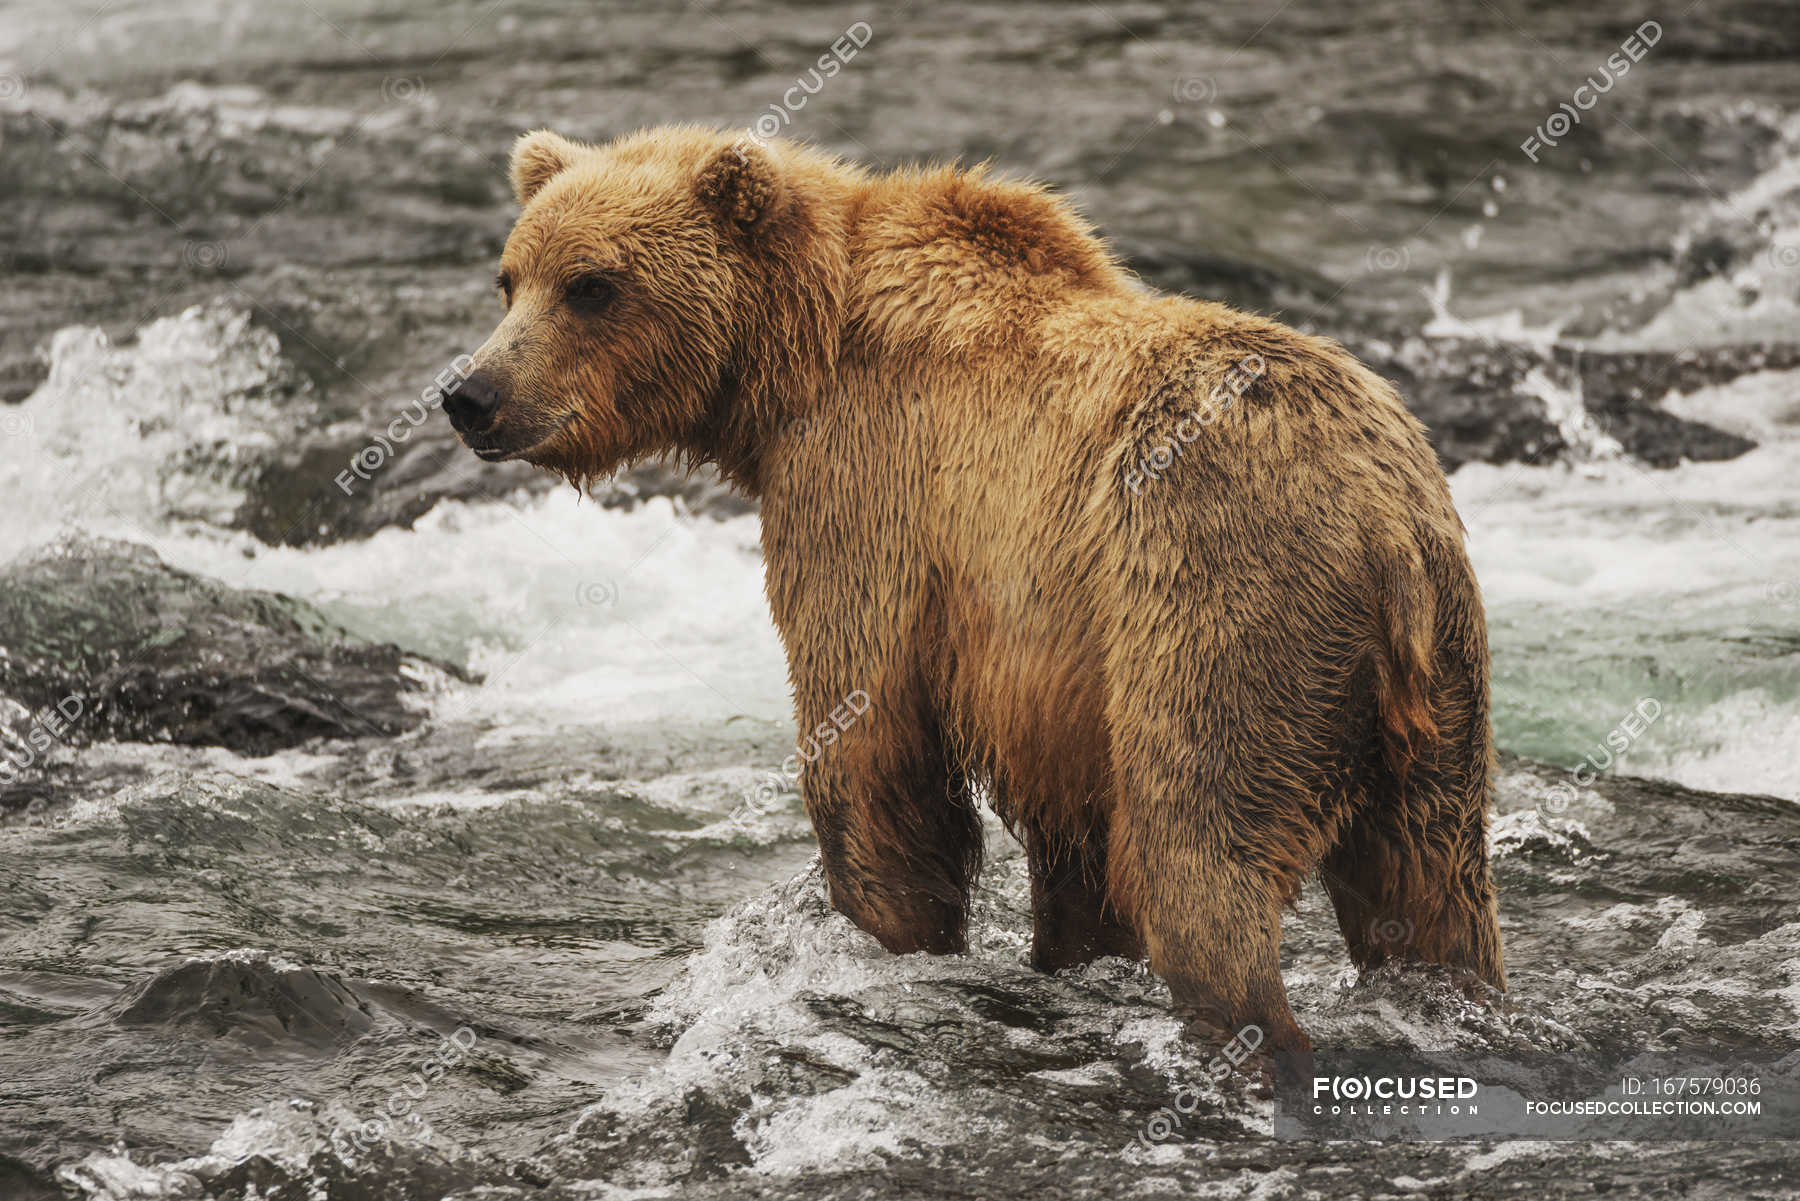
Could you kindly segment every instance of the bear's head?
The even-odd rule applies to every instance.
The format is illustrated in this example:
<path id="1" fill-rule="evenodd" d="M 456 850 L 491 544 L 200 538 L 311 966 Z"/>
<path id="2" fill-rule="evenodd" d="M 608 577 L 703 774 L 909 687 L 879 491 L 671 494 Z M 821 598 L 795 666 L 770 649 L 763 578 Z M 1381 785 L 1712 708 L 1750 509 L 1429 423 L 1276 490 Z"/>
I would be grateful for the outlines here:
<path id="1" fill-rule="evenodd" d="M 770 423 L 797 419 L 834 362 L 847 264 L 843 223 L 844 171 L 823 157 L 783 143 L 760 144 L 692 126 L 645 131 L 600 147 L 576 143 L 545 130 L 524 135 L 514 147 L 509 174 L 522 212 L 504 248 L 497 282 L 507 313 L 474 358 L 472 371 L 444 395 L 444 408 L 461 439 L 484 460 L 523 459 L 582 485 L 636 459 L 667 453 L 717 464 L 727 477 L 754 490 L 757 454 Z"/>

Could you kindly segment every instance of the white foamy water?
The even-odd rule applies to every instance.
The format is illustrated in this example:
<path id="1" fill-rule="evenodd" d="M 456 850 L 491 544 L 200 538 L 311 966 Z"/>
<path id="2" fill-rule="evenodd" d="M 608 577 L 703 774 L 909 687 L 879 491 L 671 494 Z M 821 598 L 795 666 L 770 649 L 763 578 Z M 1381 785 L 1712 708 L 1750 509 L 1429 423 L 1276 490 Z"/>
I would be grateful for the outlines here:
<path id="1" fill-rule="evenodd" d="M 1674 779 L 1692 786 L 1800 797 L 1800 764 L 1790 751 L 1800 730 L 1800 672 L 1795 665 L 1800 608 L 1800 508 L 1792 483 L 1800 472 L 1800 372 L 1757 374 L 1668 403 L 1667 408 L 1763 439 L 1759 448 L 1734 461 L 1652 471 L 1626 458 L 1546 467 L 1467 465 L 1452 483 L 1487 602 L 1495 659 L 1497 725 L 1503 746 L 1574 767 L 1603 741 L 1643 698 L 1657 699 L 1663 711 L 1612 769 Z"/>
<path id="2" fill-rule="evenodd" d="M 1741 188 L 1723 196 L 1716 193 L 1696 227 L 1679 233 L 1675 246 L 1684 251 L 1698 232 L 1726 230 L 1736 242 L 1754 249 L 1722 271 L 1677 292 L 1655 317 L 1638 331 L 1600 341 L 1602 346 L 1676 348 L 1758 341 L 1791 341 L 1800 327 L 1800 113 L 1780 120 L 1778 133 L 1787 151 Z"/>
<path id="3" fill-rule="evenodd" d="M 285 368 L 276 335 L 254 326 L 243 309 L 218 303 L 151 321 L 126 345 L 114 345 L 98 327 L 68 326 L 51 338 L 49 377 L 21 404 L 0 409 L 0 557 L 10 558 L 68 528 L 102 533 L 142 542 L 164 528 L 221 526 L 243 501 L 243 467 L 258 454 L 279 448 L 314 412 L 309 388 Z"/>
<path id="4" fill-rule="evenodd" d="M 642 721 L 664 716 L 786 717 L 785 663 L 764 604 L 756 518 L 717 522 L 686 517 L 668 499 L 653 499 L 631 513 L 610 512 L 561 490 L 501 504 L 442 503 L 410 530 L 388 529 L 367 540 L 324 548 L 260 548 L 253 569 L 244 565 L 239 547 L 206 539 L 179 541 L 157 547 L 176 566 L 212 574 L 236 572 L 253 586 L 304 596 L 360 634 L 460 660 L 485 677 L 482 686 L 440 701 L 439 717 L 479 715 L 506 724 Z"/>

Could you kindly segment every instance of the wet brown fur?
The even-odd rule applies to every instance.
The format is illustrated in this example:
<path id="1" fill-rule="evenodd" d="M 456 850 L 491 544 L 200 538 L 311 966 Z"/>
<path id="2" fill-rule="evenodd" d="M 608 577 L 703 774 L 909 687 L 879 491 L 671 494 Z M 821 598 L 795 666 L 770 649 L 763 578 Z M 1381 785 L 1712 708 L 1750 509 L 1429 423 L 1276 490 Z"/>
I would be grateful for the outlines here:
<path id="1" fill-rule="evenodd" d="M 811 731 L 860 688 L 871 708 L 807 769 L 802 782 L 835 906 L 893 951 L 959 951 L 981 846 L 973 792 L 983 788 L 1026 847 L 1033 877 L 1036 964 L 1055 969 L 1106 954 L 1145 955 L 1195 1017 L 1231 1028 L 1254 1020 L 1280 1045 L 1303 1047 L 1278 971 L 1281 909 L 1319 869 L 1356 963 L 1423 960 L 1505 987 L 1484 834 L 1492 769 L 1484 615 L 1446 484 L 1422 430 L 1390 387 L 1335 344 L 1213 303 L 1153 294 L 1136 283 L 1066 203 L 1037 186 L 950 167 L 873 174 L 793 144 L 745 145 L 715 131 L 679 126 L 588 148 L 542 132 L 521 139 L 512 175 L 524 211 L 502 259 L 514 286 L 509 313 L 476 361 L 510 380 L 500 426 L 531 445 L 520 456 L 582 482 L 644 456 L 671 452 L 710 463 L 761 502 L 768 599 L 788 651 L 799 729 Z M 605 318 L 576 318 L 557 303 L 563 282 L 586 268 L 615 272 L 620 290 Z M 1192 441 L 1183 421 L 1252 354 L 1265 370 Z M 1134 470 L 1165 443 L 1183 451 L 1159 477 L 1128 486 Z"/>

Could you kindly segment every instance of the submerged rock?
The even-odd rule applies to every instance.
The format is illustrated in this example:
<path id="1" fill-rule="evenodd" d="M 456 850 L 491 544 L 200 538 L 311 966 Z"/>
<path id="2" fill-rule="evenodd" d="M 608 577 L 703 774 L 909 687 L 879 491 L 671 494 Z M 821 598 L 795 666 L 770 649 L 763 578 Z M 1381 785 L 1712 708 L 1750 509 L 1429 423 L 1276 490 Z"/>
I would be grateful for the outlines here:
<path id="1" fill-rule="evenodd" d="M 440 416 L 387 455 L 381 443 L 362 430 L 318 432 L 297 447 L 266 459 L 245 490 L 245 500 L 228 523 L 270 545 L 324 545 L 366 537 L 389 527 L 407 528 L 444 500 L 479 502 L 526 492 L 547 492 L 557 481 L 523 463 L 486 464 L 475 458 L 457 439 Z M 354 465 L 378 458 L 380 468 L 357 476 Z"/>
<path id="2" fill-rule="evenodd" d="M 324 1051 L 366 1033 L 375 1023 L 371 1005 L 339 977 L 265 953 L 237 951 L 190 959 L 139 983 L 104 1010 L 109 1021 L 121 1026 L 153 1026 L 188 1030 L 196 1038 L 230 1033 L 252 1045 L 267 1047 L 295 1046 Z"/>
<path id="3" fill-rule="evenodd" d="M 1800 365 L 1800 345 L 1724 346 L 1680 352 L 1603 352 L 1566 344 L 1544 346 L 1469 338 L 1408 338 L 1396 341 L 1352 336 L 1345 343 L 1369 366 L 1395 383 L 1411 410 L 1421 419 L 1447 470 L 1470 461 L 1539 463 L 1627 454 L 1652 467 L 1671 468 L 1683 462 L 1732 459 L 1756 447 L 1752 440 L 1664 410 L 1661 399 L 1763 370 L 1781 370 Z"/>
<path id="4" fill-rule="evenodd" d="M 422 428 L 365 480 L 342 474 L 377 445 L 364 434 L 324 435 L 264 463 L 230 524 L 271 545 L 323 545 L 370 536 L 388 527 L 408 528 L 442 501 L 482 502 L 524 493 L 539 494 L 561 485 L 553 475 L 521 462 L 491 464 L 475 459 L 441 419 Z M 732 491 L 710 467 L 689 472 L 659 461 L 633 467 L 594 487 L 593 498 L 603 509 L 628 511 L 655 498 L 669 498 L 693 514 L 722 520 L 755 510 L 755 503 Z"/>
<path id="5" fill-rule="evenodd" d="M 354 636 L 302 601 L 269 592 L 243 591 L 169 566 L 147 547 L 77 536 L 0 568 L 0 695 L 14 718 L 6 775 L 30 769 L 53 742 L 75 745 L 98 738 L 221 746 L 260 755 L 320 737 L 388 736 L 413 728 L 425 714 L 411 702 L 460 669 Z M 20 715 L 34 716 L 20 731 Z"/>

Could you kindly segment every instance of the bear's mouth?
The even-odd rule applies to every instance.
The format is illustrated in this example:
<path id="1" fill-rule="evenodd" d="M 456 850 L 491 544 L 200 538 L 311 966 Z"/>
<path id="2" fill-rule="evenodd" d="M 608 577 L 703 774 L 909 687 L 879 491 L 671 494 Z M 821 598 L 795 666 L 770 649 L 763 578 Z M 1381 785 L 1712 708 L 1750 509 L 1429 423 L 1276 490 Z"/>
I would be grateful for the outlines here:
<path id="1" fill-rule="evenodd" d="M 528 420 L 504 427 L 499 421 L 479 431 L 457 431 L 459 439 L 481 461 L 489 463 L 517 460 L 536 462 L 531 456 L 546 446 L 562 432 L 563 425 L 546 428 L 542 420 Z"/>
<path id="2" fill-rule="evenodd" d="M 491 424 L 488 428 L 477 430 L 457 430 L 457 437 L 476 457 L 485 462 L 498 462 L 515 457 L 530 448 L 531 439 L 519 437 L 516 432 L 505 431 Z"/>
<path id="3" fill-rule="evenodd" d="M 527 411 L 515 414 L 515 420 L 508 422 L 493 419 L 481 429 L 456 429 L 458 439 L 482 462 L 492 463 L 514 460 L 537 461 L 531 457 L 558 436 L 568 423 L 566 419 L 560 425 L 547 421 L 544 414 Z"/>
<path id="4" fill-rule="evenodd" d="M 499 439 L 488 437 L 473 437 L 466 435 L 458 435 L 476 457 L 485 462 L 493 463 L 524 458 L 546 442 L 547 438 L 520 437 L 516 435 Z"/>

